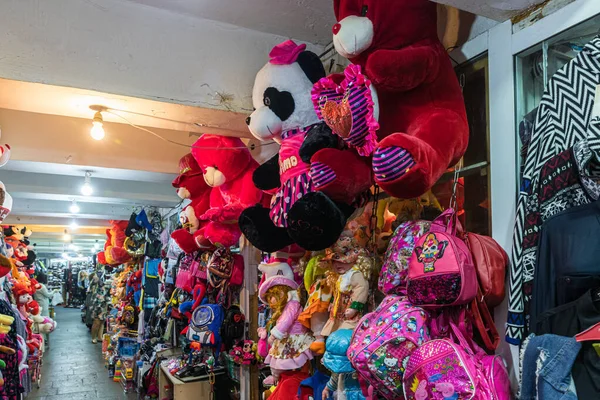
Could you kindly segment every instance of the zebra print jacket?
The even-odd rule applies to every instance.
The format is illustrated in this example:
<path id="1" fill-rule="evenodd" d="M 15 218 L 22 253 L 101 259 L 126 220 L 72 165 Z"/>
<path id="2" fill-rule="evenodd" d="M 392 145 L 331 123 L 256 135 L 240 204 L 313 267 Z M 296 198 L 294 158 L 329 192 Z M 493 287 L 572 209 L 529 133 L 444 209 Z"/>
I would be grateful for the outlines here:
<path id="1" fill-rule="evenodd" d="M 561 68 L 549 81 L 541 100 L 534 123 L 531 140 L 526 156 L 518 201 L 516 219 L 513 235 L 509 290 L 509 309 L 506 330 L 506 340 L 512 344 L 520 344 L 527 334 L 526 305 L 532 296 L 528 288 L 534 276 L 537 251 L 523 252 L 526 216 L 532 213 L 537 205 L 536 199 L 530 195 L 537 192 L 542 168 L 551 158 L 572 147 L 584 138 L 592 149 L 600 148 L 600 129 L 589 129 L 592 118 L 596 89 L 600 82 L 600 37 L 597 37 L 584 47 L 577 57 Z M 593 126 L 600 126 L 600 121 Z"/>

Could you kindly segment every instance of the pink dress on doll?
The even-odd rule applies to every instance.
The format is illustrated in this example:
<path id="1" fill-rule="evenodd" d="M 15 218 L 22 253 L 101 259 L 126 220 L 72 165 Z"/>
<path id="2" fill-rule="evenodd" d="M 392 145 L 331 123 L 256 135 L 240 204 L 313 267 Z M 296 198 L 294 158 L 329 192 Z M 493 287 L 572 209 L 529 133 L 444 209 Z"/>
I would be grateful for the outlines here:
<path id="1" fill-rule="evenodd" d="M 279 158 L 280 180 L 283 183 L 273 198 L 272 197 L 270 216 L 273 223 L 279 227 L 287 227 L 287 214 L 296 201 L 306 194 L 313 191 L 313 185 L 311 177 L 309 175 L 310 169 L 310 165 L 302 161 L 299 155 L 300 149 L 308 131 L 312 126 L 292 130 L 282 133 L 281 138 L 282 140 L 279 152 Z"/>
<path id="2" fill-rule="evenodd" d="M 309 360 L 313 358 L 310 346 L 314 340 L 312 335 L 309 330 L 298 321 L 298 317 L 302 310 L 302 306 L 297 299 L 291 298 L 287 303 L 275 326 L 270 333 L 275 339 L 265 360 L 265 364 L 268 364 L 272 368 L 280 370 L 292 370 L 300 368 Z"/>

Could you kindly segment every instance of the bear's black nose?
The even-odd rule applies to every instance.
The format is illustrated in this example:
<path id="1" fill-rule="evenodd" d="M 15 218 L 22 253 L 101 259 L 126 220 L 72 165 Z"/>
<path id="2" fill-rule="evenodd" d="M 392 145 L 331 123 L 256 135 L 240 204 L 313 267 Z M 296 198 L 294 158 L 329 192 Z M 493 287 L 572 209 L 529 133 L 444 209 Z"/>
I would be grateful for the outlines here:
<path id="1" fill-rule="evenodd" d="M 250 125 L 251 121 L 251 117 L 250 116 L 246 118 L 246 124 L 249 125 Z"/>

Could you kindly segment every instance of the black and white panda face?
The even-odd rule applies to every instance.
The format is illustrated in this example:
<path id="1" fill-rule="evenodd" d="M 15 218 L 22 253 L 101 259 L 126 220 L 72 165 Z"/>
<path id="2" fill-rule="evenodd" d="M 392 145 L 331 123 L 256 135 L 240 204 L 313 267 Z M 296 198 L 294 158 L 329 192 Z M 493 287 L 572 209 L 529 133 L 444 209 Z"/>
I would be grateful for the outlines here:
<path id="1" fill-rule="evenodd" d="M 298 61 L 287 65 L 277 65 L 268 63 L 258 72 L 253 89 L 253 105 L 255 110 L 246 121 L 253 136 L 262 141 L 272 140 L 279 141 L 282 132 L 297 128 L 301 128 L 319 122 L 311 100 L 311 92 L 313 84 L 325 75 L 323 67 L 315 53 L 304 52 L 298 57 Z"/>

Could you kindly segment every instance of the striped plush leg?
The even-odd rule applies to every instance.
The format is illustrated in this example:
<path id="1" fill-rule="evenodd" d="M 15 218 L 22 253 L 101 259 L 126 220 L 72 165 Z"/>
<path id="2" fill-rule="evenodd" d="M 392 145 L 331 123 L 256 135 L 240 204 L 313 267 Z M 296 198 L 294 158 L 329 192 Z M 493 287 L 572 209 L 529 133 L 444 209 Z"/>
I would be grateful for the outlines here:
<path id="1" fill-rule="evenodd" d="M 400 178 L 408 172 L 416 164 L 411 154 L 407 150 L 400 147 L 393 147 L 379 148 L 377 149 L 373 157 L 373 167 L 375 178 L 377 182 L 389 182 Z"/>

